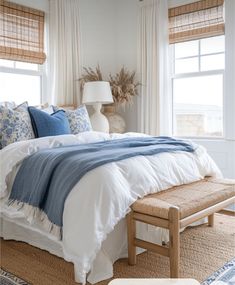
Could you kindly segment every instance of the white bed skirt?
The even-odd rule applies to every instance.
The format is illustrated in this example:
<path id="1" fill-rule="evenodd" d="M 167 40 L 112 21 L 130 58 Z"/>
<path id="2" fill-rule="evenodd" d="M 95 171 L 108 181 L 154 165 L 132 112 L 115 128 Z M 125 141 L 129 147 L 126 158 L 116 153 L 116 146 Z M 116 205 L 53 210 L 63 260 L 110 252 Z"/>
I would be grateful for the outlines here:
<path id="1" fill-rule="evenodd" d="M 74 264 L 74 271 L 75 281 L 79 283 L 81 281 L 76 277 L 78 276 L 76 266 L 76 256 L 69 255 L 64 251 L 62 241 L 55 240 L 54 236 L 47 233 L 36 224 L 31 225 L 26 221 L 24 217 L 10 217 L 2 212 L 0 215 L 1 230 L 0 235 L 4 240 L 13 240 L 25 242 L 40 249 L 45 250 L 52 254 L 62 258 Z M 93 284 L 103 280 L 111 278 L 113 275 L 113 263 L 118 259 L 127 257 L 127 237 L 126 222 L 124 218 L 117 224 L 112 232 L 108 235 L 106 240 L 103 242 L 101 250 L 99 251 L 93 264 L 92 268 L 87 277 L 87 281 Z M 168 230 L 137 222 L 137 236 L 142 239 L 155 243 L 161 244 L 163 241 L 168 243 L 169 239 Z M 194 223 L 194 226 L 207 222 L 207 218 Z M 145 250 L 137 248 L 137 254 L 142 252 Z"/>
<path id="2" fill-rule="evenodd" d="M 78 282 L 76 271 L 76 257 L 69 256 L 64 252 L 62 242 L 54 239 L 52 235 L 46 233 L 37 225 L 31 225 L 23 218 L 10 218 L 2 213 L 0 217 L 1 229 L 0 236 L 6 240 L 11 240 L 22 241 L 27 243 L 40 249 L 45 250 L 52 254 L 62 258 L 74 264 L 75 281 Z M 113 231 L 108 235 L 106 240 L 102 243 L 102 248 L 98 253 L 91 270 L 86 279 L 92 284 L 113 277 L 113 263 L 117 260 L 121 258 L 127 257 L 127 240 L 126 225 L 125 218 L 118 223 Z M 168 242 L 168 234 L 167 230 L 146 225 L 147 224 L 137 223 L 137 235 L 141 238 L 143 238 L 151 242 L 160 243 L 163 241 Z M 137 253 L 143 252 L 144 251 L 138 248 Z"/>

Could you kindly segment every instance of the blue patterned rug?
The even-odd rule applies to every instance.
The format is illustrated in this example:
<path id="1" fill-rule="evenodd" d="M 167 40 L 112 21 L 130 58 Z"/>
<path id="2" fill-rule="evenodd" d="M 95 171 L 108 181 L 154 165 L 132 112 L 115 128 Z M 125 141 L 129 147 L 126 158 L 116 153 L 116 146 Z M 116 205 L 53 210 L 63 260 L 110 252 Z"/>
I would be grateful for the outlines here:
<path id="1" fill-rule="evenodd" d="M 6 271 L 1 268 L 0 269 L 0 284 L 3 285 L 30 285 L 30 284 L 16 276 L 11 273 Z"/>
<path id="2" fill-rule="evenodd" d="M 218 270 L 200 285 L 235 285 L 235 258 L 228 262 L 222 267 Z"/>

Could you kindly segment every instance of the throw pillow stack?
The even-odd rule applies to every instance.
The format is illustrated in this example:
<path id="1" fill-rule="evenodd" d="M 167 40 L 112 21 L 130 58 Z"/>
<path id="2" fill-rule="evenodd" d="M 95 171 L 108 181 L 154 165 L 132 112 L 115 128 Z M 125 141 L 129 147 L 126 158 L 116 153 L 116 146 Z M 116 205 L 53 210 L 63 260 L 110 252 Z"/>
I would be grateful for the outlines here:
<path id="1" fill-rule="evenodd" d="M 92 129 L 88 113 L 85 106 L 83 105 L 74 110 L 63 110 L 56 107 L 49 106 L 41 110 L 35 107 L 28 107 L 27 101 L 18 106 L 14 106 L 14 103 L 5 103 L 0 105 L 0 149 L 12 143 L 19 141 L 48 136 L 52 136 L 70 134 L 76 134 L 87 131 L 92 131 Z"/>

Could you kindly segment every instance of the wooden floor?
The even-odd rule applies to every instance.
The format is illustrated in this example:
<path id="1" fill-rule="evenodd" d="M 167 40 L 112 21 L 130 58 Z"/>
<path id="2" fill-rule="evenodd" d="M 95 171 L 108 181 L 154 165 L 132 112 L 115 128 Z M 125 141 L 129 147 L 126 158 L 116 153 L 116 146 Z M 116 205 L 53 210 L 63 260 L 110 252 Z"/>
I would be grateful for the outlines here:
<path id="1" fill-rule="evenodd" d="M 204 226 L 193 228 L 187 230 L 181 234 L 181 260 L 180 273 L 182 277 L 189 278 L 194 278 L 201 282 L 209 276 L 235 255 L 235 217 L 219 215 L 215 215 L 215 227 L 211 228 Z M 38 249 L 21 242 L 7 241 L 1 240 L 1 266 L 5 269 L 19 276 L 32 284 L 39 285 L 73 285 L 78 284 L 73 281 L 73 265 L 44 251 Z M 129 277 L 140 278 L 160 277 L 165 278 L 169 276 L 169 262 L 168 258 L 153 253 L 147 252 L 137 256 L 137 266 L 128 266 L 127 259 L 123 259 L 116 262 L 114 266 L 114 277 L 131 278 Z M 107 285 L 109 280 L 97 284 Z"/>

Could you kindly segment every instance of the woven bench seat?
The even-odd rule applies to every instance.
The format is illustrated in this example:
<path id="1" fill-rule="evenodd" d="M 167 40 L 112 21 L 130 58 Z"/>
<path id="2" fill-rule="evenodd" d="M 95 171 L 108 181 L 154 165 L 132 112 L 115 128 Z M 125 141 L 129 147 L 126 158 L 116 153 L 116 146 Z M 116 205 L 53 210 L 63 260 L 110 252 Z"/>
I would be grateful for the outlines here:
<path id="1" fill-rule="evenodd" d="M 214 221 L 214 213 L 222 210 L 227 206 L 235 202 L 235 180 L 227 179 L 219 179 L 205 178 L 205 179 L 189 184 L 177 186 L 145 197 L 136 201 L 131 207 L 131 212 L 127 215 L 128 249 L 128 261 L 130 265 L 136 264 L 136 247 L 138 247 L 153 251 L 170 258 L 170 274 L 171 278 L 179 278 L 180 248 L 180 231 L 194 222 L 208 216 L 208 225 L 213 227 Z M 140 221 L 144 223 L 164 228 L 169 229 L 169 246 L 165 246 L 159 245 L 136 238 L 136 221 Z"/>
<path id="2" fill-rule="evenodd" d="M 228 199 L 229 198 L 234 196 L 235 190 L 235 180 L 226 179 L 220 180 L 209 179 L 205 179 L 200 181 L 189 184 L 174 187 L 168 190 L 146 196 L 143 198 L 136 201 L 132 206 L 133 211 L 153 216 L 159 217 L 164 219 L 168 219 L 170 206 L 171 207 L 177 206 L 179 209 L 180 219 L 182 219 L 209 207 Z"/>

